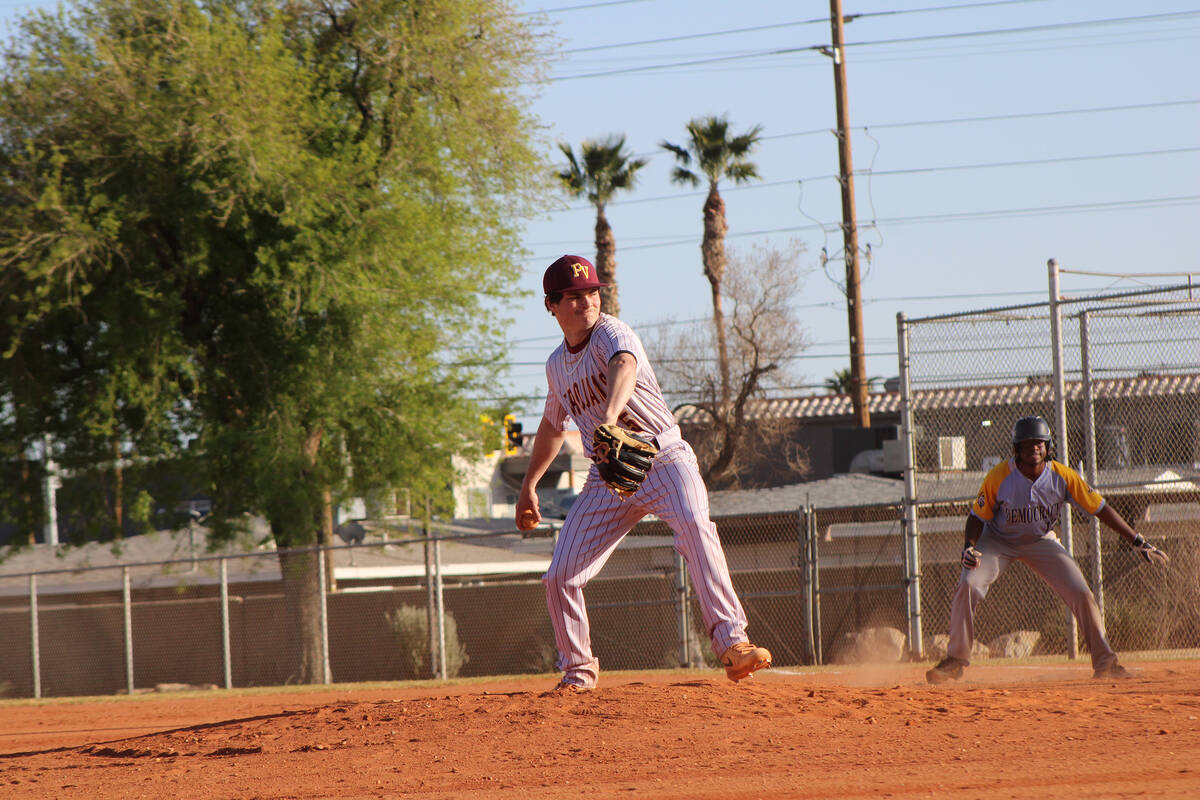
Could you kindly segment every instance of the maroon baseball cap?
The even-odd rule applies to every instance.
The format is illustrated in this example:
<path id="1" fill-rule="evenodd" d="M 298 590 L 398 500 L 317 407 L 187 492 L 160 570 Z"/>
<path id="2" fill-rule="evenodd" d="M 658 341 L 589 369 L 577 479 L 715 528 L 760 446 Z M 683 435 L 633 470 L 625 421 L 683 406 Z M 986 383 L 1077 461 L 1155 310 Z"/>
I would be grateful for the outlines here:
<path id="1" fill-rule="evenodd" d="M 543 277 L 543 288 L 546 295 L 579 289 L 603 288 L 609 284 L 599 282 L 596 267 L 586 258 L 574 255 L 563 255 L 548 267 Z"/>

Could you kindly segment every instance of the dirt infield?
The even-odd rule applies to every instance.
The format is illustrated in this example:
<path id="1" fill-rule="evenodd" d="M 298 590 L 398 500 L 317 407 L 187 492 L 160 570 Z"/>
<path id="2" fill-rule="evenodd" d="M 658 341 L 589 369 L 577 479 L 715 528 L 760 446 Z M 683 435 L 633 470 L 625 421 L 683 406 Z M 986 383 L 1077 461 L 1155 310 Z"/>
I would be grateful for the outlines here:
<path id="1" fill-rule="evenodd" d="M 971 667 L 965 681 L 935 688 L 925 685 L 921 666 L 836 671 L 772 670 L 735 686 L 714 672 L 608 673 L 595 693 L 564 697 L 539 696 L 554 680 L 546 677 L 441 685 L 289 690 L 276 693 L 215 692 L 74 701 L 0 703 L 0 794 L 7 798 L 472 798 L 723 798 L 926 797 L 947 794 L 962 798 L 1109 797 L 1200 798 L 1200 661 L 1132 663 L 1133 679 L 1094 682 L 1084 664 Z"/>

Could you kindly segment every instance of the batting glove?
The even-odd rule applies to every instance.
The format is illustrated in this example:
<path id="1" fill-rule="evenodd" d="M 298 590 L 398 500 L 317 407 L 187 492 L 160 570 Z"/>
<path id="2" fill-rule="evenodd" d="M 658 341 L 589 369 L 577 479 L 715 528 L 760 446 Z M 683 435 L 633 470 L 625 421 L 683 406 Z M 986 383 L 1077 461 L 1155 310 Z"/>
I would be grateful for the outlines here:
<path id="1" fill-rule="evenodd" d="M 1142 535 L 1137 534 L 1131 543 L 1134 548 L 1146 562 L 1156 565 L 1167 564 L 1170 559 L 1166 553 L 1146 541 Z"/>
<path id="2" fill-rule="evenodd" d="M 961 560 L 962 566 L 966 569 L 971 570 L 976 568 L 980 565 L 981 553 L 971 545 L 966 545 L 962 551 Z"/>

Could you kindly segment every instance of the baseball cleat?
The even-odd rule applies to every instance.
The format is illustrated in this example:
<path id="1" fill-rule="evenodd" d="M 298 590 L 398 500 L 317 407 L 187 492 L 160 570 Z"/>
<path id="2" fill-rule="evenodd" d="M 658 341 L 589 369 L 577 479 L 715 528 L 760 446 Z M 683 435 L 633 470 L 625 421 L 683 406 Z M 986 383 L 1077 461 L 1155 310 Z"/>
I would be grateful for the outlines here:
<path id="1" fill-rule="evenodd" d="M 1114 663 L 1106 667 L 1098 669 L 1094 672 L 1093 679 L 1124 679 L 1132 677 L 1127 669 L 1118 663 Z"/>
<path id="2" fill-rule="evenodd" d="M 540 697 L 562 696 L 579 694 L 592 691 L 589 687 L 585 687 L 578 684 L 567 682 L 564 678 L 552 689 L 542 693 Z"/>
<path id="3" fill-rule="evenodd" d="M 771 667 L 772 656 L 767 649 L 755 646 L 748 642 L 741 642 L 729 647 L 721 657 L 721 662 L 725 668 L 727 677 L 735 682 L 747 677 L 757 670 Z"/>
<path id="4" fill-rule="evenodd" d="M 956 680 L 962 677 L 966 661 L 948 656 L 926 672 L 926 678 L 929 684 L 939 684 L 951 680 Z"/>

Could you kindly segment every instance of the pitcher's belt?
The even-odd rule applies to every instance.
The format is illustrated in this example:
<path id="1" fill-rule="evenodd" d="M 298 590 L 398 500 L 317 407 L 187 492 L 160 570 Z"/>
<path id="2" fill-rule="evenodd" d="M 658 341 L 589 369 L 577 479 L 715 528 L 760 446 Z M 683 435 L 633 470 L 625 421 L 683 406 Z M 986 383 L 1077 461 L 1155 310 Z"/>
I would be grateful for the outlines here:
<path id="1" fill-rule="evenodd" d="M 653 443 L 661 450 L 682 440 L 681 430 L 677 424 L 671 428 L 657 435 L 652 438 Z"/>

